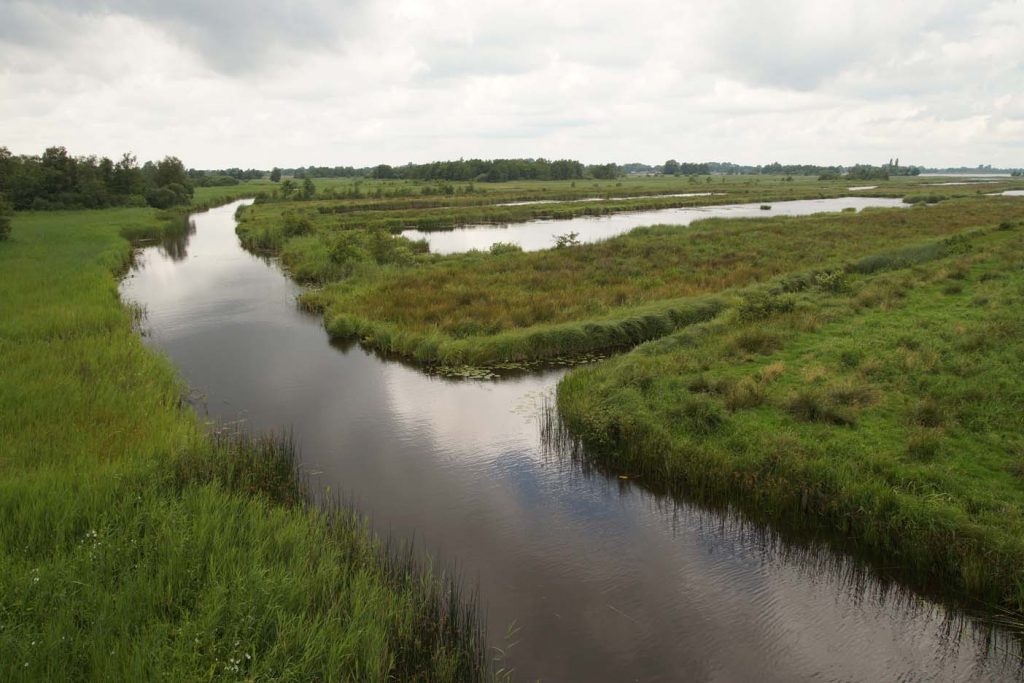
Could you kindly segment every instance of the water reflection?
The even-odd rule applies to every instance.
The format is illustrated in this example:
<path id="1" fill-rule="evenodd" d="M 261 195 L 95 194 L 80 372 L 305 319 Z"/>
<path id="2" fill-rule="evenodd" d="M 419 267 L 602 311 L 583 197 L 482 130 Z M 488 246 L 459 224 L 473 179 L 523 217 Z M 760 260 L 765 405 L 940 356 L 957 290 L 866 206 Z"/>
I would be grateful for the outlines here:
<path id="1" fill-rule="evenodd" d="M 255 430 L 293 428 L 314 484 L 353 500 L 381 534 L 416 541 L 443 565 L 454 564 L 481 589 L 493 644 L 508 650 L 504 635 L 514 623 L 515 633 L 507 664 L 516 668 L 520 680 L 578 681 L 755 680 L 989 680 L 1019 677 L 1019 669 L 992 651 L 983 635 L 950 621 L 941 607 L 880 581 L 860 564 L 815 543 L 791 544 L 734 514 L 678 503 L 584 466 L 554 442 L 542 416 L 563 370 L 551 370 L 495 382 L 448 381 L 373 355 L 356 346 L 331 346 L 317 318 L 299 312 L 293 302 L 298 289 L 275 268 L 238 247 L 231 206 L 196 216 L 196 231 L 187 248 L 192 257 L 177 262 L 157 249 L 146 250 L 123 287 L 124 297 L 147 306 L 148 342 L 170 355 L 191 387 L 207 396 L 206 409 L 213 420 L 245 419 Z"/>
<path id="2" fill-rule="evenodd" d="M 196 226 L 194 220 L 189 215 L 174 220 L 164 229 L 160 246 L 161 253 L 168 258 L 175 262 L 183 260 L 188 257 L 187 247 L 190 239 L 196 232 Z"/>

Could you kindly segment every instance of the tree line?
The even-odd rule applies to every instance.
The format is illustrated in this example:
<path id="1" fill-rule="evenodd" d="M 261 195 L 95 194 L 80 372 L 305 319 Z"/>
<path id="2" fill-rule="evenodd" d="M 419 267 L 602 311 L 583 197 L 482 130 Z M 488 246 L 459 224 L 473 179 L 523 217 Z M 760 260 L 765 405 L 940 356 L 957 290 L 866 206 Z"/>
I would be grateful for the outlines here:
<path id="1" fill-rule="evenodd" d="M 0 147 L 0 197 L 16 210 L 94 209 L 118 206 L 150 206 L 161 208 L 191 203 L 194 185 L 179 158 L 169 156 L 158 162 L 148 161 L 140 167 L 134 155 L 125 152 L 117 162 L 106 157 L 86 156 L 71 156 L 63 146 L 48 147 L 41 155 L 14 155 L 5 147 Z"/>

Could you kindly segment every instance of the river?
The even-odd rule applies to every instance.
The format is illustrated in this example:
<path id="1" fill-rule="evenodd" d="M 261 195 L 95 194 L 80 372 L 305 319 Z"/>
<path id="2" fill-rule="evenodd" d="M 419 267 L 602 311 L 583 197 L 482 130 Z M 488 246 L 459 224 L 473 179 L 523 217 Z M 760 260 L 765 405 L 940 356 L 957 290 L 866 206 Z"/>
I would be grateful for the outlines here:
<path id="1" fill-rule="evenodd" d="M 724 218 L 738 218 L 784 216 L 798 216 L 847 209 L 884 208 L 907 207 L 900 198 L 855 197 L 784 201 L 768 203 L 729 204 L 614 213 L 602 216 L 582 216 L 570 219 L 534 220 L 520 223 L 471 225 L 444 231 L 430 231 L 408 230 L 401 232 L 402 236 L 415 240 L 427 240 L 432 253 L 447 254 L 469 251 L 473 249 L 486 250 L 496 242 L 514 243 L 526 251 L 555 247 L 555 236 L 576 233 L 579 243 L 593 242 L 610 238 L 640 226 L 663 224 L 686 226 L 697 220 L 719 217 Z"/>
<path id="2" fill-rule="evenodd" d="M 540 409 L 564 371 L 555 370 L 494 381 L 457 381 L 439 378 L 351 346 L 331 345 L 318 318 L 301 312 L 293 304 L 299 289 L 272 263 L 240 248 L 233 215 L 240 202 L 194 216 L 194 233 L 171 244 L 144 249 L 122 287 L 122 297 L 146 307 L 145 342 L 170 356 L 191 388 L 199 410 L 217 421 L 244 420 L 254 431 L 292 429 L 300 447 L 302 464 L 314 483 L 350 500 L 383 536 L 414 542 L 442 567 L 456 567 L 468 583 L 480 587 L 491 644 L 508 652 L 503 664 L 515 668 L 517 680 L 572 681 L 988 681 L 1020 678 L 1021 668 L 1000 637 L 988 640 L 967 621 L 878 577 L 860 563 L 819 543 L 794 543 L 745 523 L 741 517 L 659 497 L 634 484 L 591 471 L 544 442 L 539 425 Z"/>

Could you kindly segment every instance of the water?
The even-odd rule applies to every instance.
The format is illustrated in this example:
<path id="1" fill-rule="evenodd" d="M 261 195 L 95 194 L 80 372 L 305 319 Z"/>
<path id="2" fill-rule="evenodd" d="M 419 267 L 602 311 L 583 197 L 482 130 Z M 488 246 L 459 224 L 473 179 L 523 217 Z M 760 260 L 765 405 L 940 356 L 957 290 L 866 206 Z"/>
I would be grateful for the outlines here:
<path id="1" fill-rule="evenodd" d="M 563 372 L 552 371 L 495 382 L 462 382 L 439 379 L 352 347 L 331 346 L 317 318 L 299 312 L 292 303 L 298 289 L 272 264 L 244 252 L 237 243 L 232 205 L 195 216 L 195 233 L 164 248 L 147 248 L 122 288 L 124 298 L 145 304 L 147 343 L 169 354 L 213 420 L 245 419 L 254 430 L 293 428 L 313 482 L 350 497 L 382 535 L 415 540 L 444 566 L 456 565 L 469 582 L 479 584 L 492 644 L 507 650 L 518 680 L 573 681 L 986 681 L 1019 679 L 1020 668 L 1009 656 L 989 655 L 985 639 L 962 621 L 947 619 L 942 608 L 878 580 L 856 562 L 818 545 L 796 546 L 744 524 L 739 517 L 657 497 L 632 483 L 594 473 L 549 447 L 538 429 L 538 409 Z"/>
<path id="2" fill-rule="evenodd" d="M 538 200 L 529 200 L 498 203 L 494 206 L 518 206 L 557 203 L 578 203 L 612 201 L 618 201 L 634 199 L 663 198 L 677 198 L 713 196 L 723 196 L 727 194 L 722 192 L 691 192 L 687 193 L 664 194 L 650 195 L 642 195 L 627 197 L 590 197 L 571 200 L 548 199 Z"/>
<path id="3" fill-rule="evenodd" d="M 756 203 L 665 209 L 612 214 L 603 216 L 584 216 L 571 219 L 537 220 L 513 224 L 468 226 L 444 232 L 411 230 L 403 231 L 402 235 L 414 240 L 423 239 L 429 243 L 431 252 L 441 254 L 459 253 L 474 249 L 487 250 L 495 242 L 512 242 L 529 251 L 550 248 L 555 245 L 555 236 L 576 232 L 580 242 L 594 242 L 625 233 L 637 227 L 657 224 L 688 225 L 697 220 L 716 217 L 734 218 L 806 215 L 825 211 L 840 211 L 845 208 L 863 209 L 869 207 L 905 207 L 901 199 L 864 197 L 847 197 L 843 198 L 786 201 L 764 204 Z M 771 206 L 767 211 L 760 206 Z"/>

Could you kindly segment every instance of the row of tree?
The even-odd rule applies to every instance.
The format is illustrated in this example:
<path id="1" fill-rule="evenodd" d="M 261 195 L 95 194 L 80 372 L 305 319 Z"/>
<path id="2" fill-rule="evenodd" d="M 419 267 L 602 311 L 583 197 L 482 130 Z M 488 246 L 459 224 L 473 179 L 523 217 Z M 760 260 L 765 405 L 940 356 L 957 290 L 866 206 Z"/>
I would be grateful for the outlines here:
<path id="1" fill-rule="evenodd" d="M 897 158 L 879 166 L 860 164 L 851 167 L 802 164 L 781 164 L 777 162 L 758 166 L 741 165 L 725 162 L 705 162 L 701 163 L 679 162 L 671 158 L 659 167 L 651 167 L 653 172 L 658 172 L 665 175 L 699 175 L 720 174 L 731 175 L 744 174 L 799 175 L 816 175 L 824 179 L 846 176 L 851 179 L 882 179 L 891 176 L 915 176 L 921 173 L 922 168 L 914 166 L 901 166 Z M 643 165 L 630 163 L 627 167 L 638 167 Z"/>
<path id="2" fill-rule="evenodd" d="M 594 166 L 586 167 L 578 161 L 565 159 L 552 161 L 541 158 L 537 159 L 502 159 L 486 160 L 476 159 L 436 162 L 424 164 L 409 164 L 398 167 L 381 164 L 370 170 L 369 177 L 381 179 L 407 179 L 433 181 L 458 181 L 501 182 L 513 180 L 573 180 L 588 177 L 605 177 L 608 173 L 608 166 Z M 616 166 L 612 178 L 619 173 Z"/>
<path id="3" fill-rule="evenodd" d="M 17 210 L 87 209 L 117 206 L 152 206 L 160 208 L 189 203 L 193 195 L 193 184 L 181 161 L 175 157 L 168 157 L 158 162 L 147 162 L 140 166 L 133 155 L 126 153 L 117 162 L 105 157 L 74 157 L 63 147 L 49 147 L 39 156 L 23 155 L 15 156 L 5 147 L 0 147 L 0 195 Z"/>

